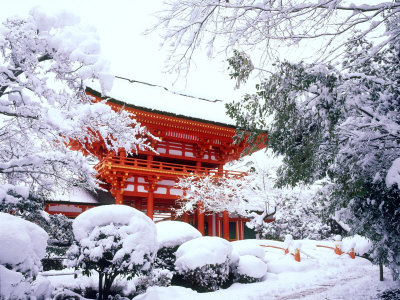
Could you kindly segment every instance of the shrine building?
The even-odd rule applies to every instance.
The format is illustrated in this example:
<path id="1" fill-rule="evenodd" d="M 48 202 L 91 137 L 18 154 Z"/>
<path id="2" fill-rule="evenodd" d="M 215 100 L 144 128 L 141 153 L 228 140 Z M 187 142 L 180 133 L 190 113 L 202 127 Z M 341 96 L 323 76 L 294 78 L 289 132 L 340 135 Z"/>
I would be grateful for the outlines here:
<path id="1" fill-rule="evenodd" d="M 244 143 L 234 144 L 233 140 L 236 130 L 233 122 L 225 113 L 225 104 L 217 100 L 211 101 L 173 93 L 159 87 L 151 86 L 116 77 L 113 88 L 104 98 L 100 93 L 100 89 L 94 85 L 87 88 L 87 93 L 99 100 L 107 99 L 107 103 L 115 110 L 124 109 L 135 115 L 135 119 L 159 140 L 152 140 L 151 144 L 156 152 L 139 150 L 137 154 L 127 156 L 123 153 L 111 153 L 100 145 L 92 145 L 92 153 L 100 160 L 96 167 L 100 181 L 107 183 L 104 187 L 109 193 L 102 192 L 84 196 L 75 197 L 74 202 L 64 201 L 59 202 L 55 201 L 46 204 L 46 211 L 53 214 L 62 213 L 72 218 L 85 210 L 97 205 L 114 203 L 132 206 L 143 212 L 156 221 L 167 219 L 184 221 L 196 226 L 203 235 L 219 236 L 229 240 L 238 240 L 254 236 L 253 232 L 244 225 L 247 220 L 235 215 L 230 215 L 226 212 L 220 213 L 202 212 L 200 203 L 197 213 L 187 214 L 177 219 L 174 215 L 175 201 L 183 195 L 183 191 L 175 186 L 179 178 L 189 175 L 236 176 L 244 176 L 243 172 L 225 169 L 224 165 L 240 157 L 246 145 Z M 97 200 L 85 201 L 91 197 Z"/>

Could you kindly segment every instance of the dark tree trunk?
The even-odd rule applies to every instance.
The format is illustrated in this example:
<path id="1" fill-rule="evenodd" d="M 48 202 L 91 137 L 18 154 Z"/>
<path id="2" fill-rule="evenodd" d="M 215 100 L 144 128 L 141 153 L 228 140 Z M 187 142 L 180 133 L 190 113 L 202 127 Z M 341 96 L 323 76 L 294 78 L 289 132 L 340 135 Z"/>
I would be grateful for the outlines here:
<path id="1" fill-rule="evenodd" d="M 103 299 L 102 295 L 103 293 L 103 274 L 101 273 L 99 273 L 99 291 L 98 289 L 99 293 L 99 299 Z"/>
<path id="2" fill-rule="evenodd" d="M 379 262 L 379 269 L 380 281 L 384 281 L 383 272 L 383 266 L 382 262 Z"/>

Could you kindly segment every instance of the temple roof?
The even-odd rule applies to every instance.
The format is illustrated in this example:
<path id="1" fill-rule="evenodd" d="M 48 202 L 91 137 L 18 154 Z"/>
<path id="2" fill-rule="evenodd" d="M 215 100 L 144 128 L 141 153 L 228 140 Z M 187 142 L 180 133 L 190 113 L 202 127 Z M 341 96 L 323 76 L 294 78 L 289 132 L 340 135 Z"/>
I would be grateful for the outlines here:
<path id="1" fill-rule="evenodd" d="M 209 122 L 232 127 L 235 125 L 234 120 L 227 116 L 224 102 L 220 100 L 209 100 L 193 97 L 189 95 L 184 95 L 170 91 L 158 86 L 145 84 L 132 80 L 132 81 L 116 77 L 111 91 L 102 97 L 111 97 L 111 101 L 118 101 L 137 108 L 141 108 L 159 113 Z M 101 90 L 99 84 L 94 82 L 87 82 L 89 92 L 97 91 L 98 93 Z"/>
<path id="2" fill-rule="evenodd" d="M 70 189 L 68 193 L 57 193 L 51 196 L 52 200 L 49 202 L 55 203 L 59 202 L 60 203 L 74 203 L 79 204 L 79 203 L 96 205 L 101 204 L 114 204 L 114 198 L 110 192 L 101 190 L 99 189 L 95 191 L 91 191 L 81 188 L 76 187 Z"/>

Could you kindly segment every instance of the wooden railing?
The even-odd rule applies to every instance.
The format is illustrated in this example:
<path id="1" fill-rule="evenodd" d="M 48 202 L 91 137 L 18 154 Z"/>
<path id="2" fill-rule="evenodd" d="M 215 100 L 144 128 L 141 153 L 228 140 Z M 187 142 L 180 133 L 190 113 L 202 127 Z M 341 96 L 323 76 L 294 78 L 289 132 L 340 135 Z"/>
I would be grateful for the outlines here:
<path id="1" fill-rule="evenodd" d="M 184 176 L 187 175 L 212 176 L 223 177 L 240 177 L 245 175 L 245 172 L 226 170 L 220 170 L 213 168 L 198 167 L 189 165 L 177 164 L 155 161 L 116 156 L 104 157 L 96 167 L 99 173 L 107 171 L 120 171 L 125 172 L 142 171 L 155 173 L 158 172 L 167 174 Z"/>

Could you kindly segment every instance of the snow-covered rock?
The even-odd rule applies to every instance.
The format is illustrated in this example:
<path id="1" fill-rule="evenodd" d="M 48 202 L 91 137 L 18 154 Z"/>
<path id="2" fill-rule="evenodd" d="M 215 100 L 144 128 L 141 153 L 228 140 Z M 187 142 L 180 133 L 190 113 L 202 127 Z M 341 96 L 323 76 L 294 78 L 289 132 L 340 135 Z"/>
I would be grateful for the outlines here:
<path id="1" fill-rule="evenodd" d="M 266 273 L 267 271 L 267 265 L 260 259 L 259 258 L 252 255 L 242 255 L 244 256 L 240 256 L 240 258 L 237 269 L 238 274 L 258 279 L 262 278 Z"/>
<path id="2" fill-rule="evenodd" d="M 41 227 L 33 223 L 17 217 L 4 213 L 0 213 L 0 265 L 7 265 L 17 272 L 21 272 L 29 276 L 35 276 L 39 271 L 41 267 L 41 259 L 45 256 L 46 250 L 48 235 Z"/>
<path id="3" fill-rule="evenodd" d="M 190 240 L 198 238 L 202 236 L 200 232 L 195 228 L 189 224 L 184 222 L 174 221 L 164 221 L 156 224 L 158 245 L 159 249 L 163 247 L 170 247 L 170 248 L 178 246 Z"/>
<path id="4" fill-rule="evenodd" d="M 178 270 L 194 269 L 205 265 L 209 265 L 222 264 L 227 261 L 231 257 L 232 249 L 232 245 L 227 241 L 221 238 L 217 237 L 210 237 L 206 236 L 191 240 L 181 245 L 178 249 L 176 253 L 177 260 L 175 265 Z"/>

